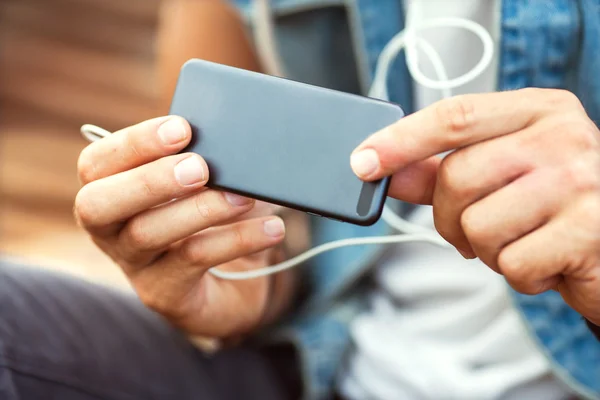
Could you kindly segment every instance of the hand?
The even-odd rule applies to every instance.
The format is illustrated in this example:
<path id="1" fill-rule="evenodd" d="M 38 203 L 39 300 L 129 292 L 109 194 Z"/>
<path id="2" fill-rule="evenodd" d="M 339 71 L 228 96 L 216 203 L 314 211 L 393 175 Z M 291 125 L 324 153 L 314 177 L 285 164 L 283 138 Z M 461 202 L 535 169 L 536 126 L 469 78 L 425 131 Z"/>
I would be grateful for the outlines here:
<path id="1" fill-rule="evenodd" d="M 552 289 L 558 290 L 569 305 L 596 324 L 600 324 L 600 136 L 597 126 L 590 120 L 578 99 L 571 93 L 559 90 L 526 89 L 512 92 L 462 96 L 442 101 L 405 118 L 373 135 L 357 148 L 351 158 L 353 169 L 362 179 L 371 180 L 393 175 L 389 195 L 405 201 L 432 205 L 436 229 L 467 258 L 478 257 L 492 269 L 504 275 L 512 287 L 525 294 L 536 294 Z M 457 149 L 443 160 L 435 155 Z"/>
<path id="2" fill-rule="evenodd" d="M 224 270 L 245 270 L 266 266 L 282 257 L 280 248 L 274 247 L 282 242 L 285 231 L 282 219 L 269 215 L 273 211 L 265 204 L 255 208 L 255 202 L 246 198 L 205 188 L 209 173 L 206 163 L 199 155 L 189 153 L 177 154 L 190 142 L 191 130 L 186 121 L 176 116 L 150 120 L 125 129 L 90 145 L 81 153 L 78 170 L 83 186 L 75 201 L 75 217 L 91 235 L 95 243 L 119 265 L 144 303 L 190 334 L 214 337 L 225 337 L 245 333 L 279 312 L 292 291 L 290 282 L 285 275 L 246 281 L 223 281 L 205 272 L 215 265 Z"/>

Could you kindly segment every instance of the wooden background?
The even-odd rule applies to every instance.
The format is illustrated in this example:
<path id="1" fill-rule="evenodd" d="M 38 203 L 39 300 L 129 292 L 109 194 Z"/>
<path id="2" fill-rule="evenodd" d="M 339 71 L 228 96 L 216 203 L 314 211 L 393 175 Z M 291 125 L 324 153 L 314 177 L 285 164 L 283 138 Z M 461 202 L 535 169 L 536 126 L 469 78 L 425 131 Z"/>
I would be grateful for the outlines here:
<path id="1" fill-rule="evenodd" d="M 0 252 L 104 282 L 123 284 L 123 278 L 115 266 L 97 250 L 84 233 L 75 225 L 71 212 L 73 201 L 79 187 L 76 176 L 76 163 L 79 152 L 86 144 L 77 131 L 83 123 L 92 123 L 113 130 L 156 115 L 156 82 L 154 74 L 154 43 L 160 0 L 0 0 Z"/>

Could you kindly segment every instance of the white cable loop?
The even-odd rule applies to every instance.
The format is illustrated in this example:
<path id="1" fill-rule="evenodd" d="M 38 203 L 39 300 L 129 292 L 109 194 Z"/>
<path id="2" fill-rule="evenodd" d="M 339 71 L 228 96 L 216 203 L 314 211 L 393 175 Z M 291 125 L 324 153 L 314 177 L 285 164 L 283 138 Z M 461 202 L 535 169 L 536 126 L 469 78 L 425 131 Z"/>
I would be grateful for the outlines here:
<path id="1" fill-rule="evenodd" d="M 270 0 L 256 0 L 253 4 L 253 15 L 255 22 L 253 29 L 253 33 L 254 39 L 257 44 L 256 48 L 259 58 L 262 62 L 262 66 L 266 73 L 275 76 L 283 77 L 286 75 L 283 64 L 279 58 L 276 43 L 275 26 L 272 15 L 272 10 L 270 4 Z"/>
<path id="2" fill-rule="evenodd" d="M 383 100 L 388 101 L 389 97 L 387 89 L 387 77 L 392 63 L 403 48 L 407 47 L 408 34 L 405 30 L 391 40 L 382 51 L 377 65 L 374 79 L 369 93 L 369 97 L 377 98 Z M 423 39 L 417 38 L 415 42 L 423 51 L 431 62 L 436 73 L 441 81 L 448 81 L 447 73 L 440 56 L 433 46 Z M 441 91 L 444 98 L 451 97 L 451 93 L 450 88 L 443 88 Z"/>
<path id="3" fill-rule="evenodd" d="M 452 96 L 451 89 L 461 86 L 479 77 L 491 63 L 493 56 L 493 41 L 489 33 L 481 25 L 469 20 L 458 18 L 439 18 L 428 21 L 414 28 L 414 22 L 417 10 L 411 7 L 407 19 L 407 28 L 393 37 L 380 54 L 369 96 L 388 101 L 387 79 L 391 65 L 402 49 L 406 49 L 406 60 L 409 72 L 415 81 L 427 88 L 439 90 L 444 98 Z M 404 220 L 386 205 L 381 217 L 390 227 L 404 234 L 398 235 L 342 239 L 320 245 L 284 262 L 271 266 L 248 271 L 236 272 L 225 272 L 213 267 L 209 272 L 220 279 L 229 280 L 242 280 L 258 278 L 281 272 L 299 265 L 325 252 L 349 246 L 414 242 L 425 242 L 446 248 L 453 248 L 436 232 Z M 432 45 L 422 38 L 418 37 L 418 33 L 431 28 L 461 28 L 471 31 L 481 39 L 483 44 L 483 55 L 475 67 L 465 74 L 453 79 L 449 79 L 446 69 L 438 53 Z M 272 11 L 268 0 L 256 0 L 255 17 L 260 26 L 255 27 L 255 37 L 257 48 L 269 71 L 274 75 L 284 76 L 284 69 L 275 45 Z M 81 129 L 82 136 L 92 142 L 110 135 L 108 131 L 93 125 L 85 124 Z M 425 76 L 419 68 L 417 48 L 421 50 L 431 63 L 438 79 L 434 80 Z"/>
<path id="4" fill-rule="evenodd" d="M 412 78 L 424 87 L 441 90 L 446 89 L 450 89 L 462 86 L 472 81 L 480 76 L 488 67 L 493 59 L 494 49 L 493 39 L 487 30 L 476 22 L 460 18 L 437 18 L 426 22 L 415 29 L 410 28 L 408 35 L 410 44 L 410 36 L 414 34 L 421 46 L 424 40 L 417 37 L 417 33 L 426 30 L 436 28 L 461 28 L 472 32 L 481 39 L 483 46 L 483 53 L 479 62 L 468 72 L 454 79 L 442 78 L 438 76 L 438 80 L 431 79 L 424 75 L 418 66 L 417 46 L 406 46 L 406 59 L 408 68 Z"/>

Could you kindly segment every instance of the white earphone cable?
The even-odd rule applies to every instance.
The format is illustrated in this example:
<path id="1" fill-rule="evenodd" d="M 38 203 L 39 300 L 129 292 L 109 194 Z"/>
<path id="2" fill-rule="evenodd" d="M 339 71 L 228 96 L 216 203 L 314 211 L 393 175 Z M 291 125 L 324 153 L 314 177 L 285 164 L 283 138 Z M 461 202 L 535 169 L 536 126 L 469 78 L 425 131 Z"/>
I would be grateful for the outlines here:
<path id="1" fill-rule="evenodd" d="M 286 261 L 269 267 L 253 270 L 241 272 L 225 272 L 215 268 L 209 270 L 212 274 L 220 278 L 230 280 L 241 280 L 257 278 L 281 272 L 301 264 L 325 252 L 345 247 L 363 245 L 398 243 L 419 241 L 431 243 L 439 246 L 446 247 L 451 246 L 441 238 L 437 238 L 429 233 L 415 234 L 392 235 L 373 237 L 365 237 L 344 239 L 330 242 L 317 246 L 297 256 Z"/>
<path id="2" fill-rule="evenodd" d="M 468 83 L 480 76 L 492 61 L 494 48 L 491 36 L 481 25 L 469 20 L 458 18 L 437 18 L 415 27 L 415 14 L 420 10 L 412 6 L 408 12 L 406 29 L 399 33 L 385 46 L 379 57 L 369 96 L 388 101 L 387 78 L 391 64 L 402 50 L 406 48 L 406 60 L 409 72 L 414 80 L 424 87 L 440 90 L 444 98 L 450 97 L 452 89 Z M 242 280 L 258 278 L 281 272 L 299 265 L 316 256 L 332 250 L 350 246 L 414 242 L 427 242 L 441 247 L 452 248 L 437 232 L 406 221 L 386 205 L 383 211 L 382 218 L 390 227 L 403 234 L 395 235 L 344 239 L 322 244 L 284 262 L 271 266 L 243 272 L 225 272 L 213 267 L 209 272 L 219 278 L 227 280 Z M 465 74 L 453 79 L 449 79 L 446 69 L 439 55 L 433 46 L 417 34 L 422 30 L 451 27 L 461 28 L 471 31 L 480 38 L 483 44 L 483 55 L 475 67 Z M 272 73 L 282 76 L 284 69 L 275 46 L 273 18 L 269 0 L 257 0 L 255 38 L 259 54 L 265 58 L 264 62 Z M 81 127 L 81 134 L 91 142 L 107 137 L 111 133 L 94 125 L 87 124 Z M 437 76 L 437 80 L 430 79 L 421 72 L 418 63 L 418 49 L 422 50 L 431 63 Z"/>
<path id="3" fill-rule="evenodd" d="M 82 136 L 90 142 L 94 142 L 110 135 L 111 132 L 97 126 L 89 124 L 84 124 L 80 129 Z"/>

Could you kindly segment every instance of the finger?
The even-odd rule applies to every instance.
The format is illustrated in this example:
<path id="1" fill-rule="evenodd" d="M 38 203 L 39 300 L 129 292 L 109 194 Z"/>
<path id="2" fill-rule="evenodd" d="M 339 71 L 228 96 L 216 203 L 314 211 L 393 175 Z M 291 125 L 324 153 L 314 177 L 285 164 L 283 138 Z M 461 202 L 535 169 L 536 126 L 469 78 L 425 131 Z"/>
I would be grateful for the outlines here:
<path id="1" fill-rule="evenodd" d="M 124 268 L 124 272 L 128 275 L 145 304 L 165 315 L 177 311 L 169 299 L 198 294 L 194 292 L 200 280 L 209 268 L 252 254 L 276 245 L 282 241 L 285 235 L 285 227 L 282 220 L 277 217 L 263 218 L 243 221 L 230 225 L 212 228 L 201 232 L 185 240 L 150 266 L 143 268 L 132 266 Z"/>
<path id="2" fill-rule="evenodd" d="M 220 192 L 212 190 L 207 190 L 188 197 L 153 208 L 131 219 L 119 234 L 118 249 L 120 256 L 129 263 L 145 265 L 156 257 L 156 255 L 172 244 L 200 231 L 219 224 L 223 224 L 237 216 L 247 212 L 254 206 L 254 201 L 248 198 L 233 194 Z M 168 229 L 165 229 L 165 223 L 168 223 Z"/>
<path id="3" fill-rule="evenodd" d="M 103 139 L 93 143 L 83 150 L 79 158 L 78 169 L 80 181 L 84 184 L 137 167 L 165 156 L 175 154 L 186 146 L 191 138 L 191 130 L 189 125 L 183 118 L 172 116 L 152 119 L 119 131 Z"/>
<path id="4" fill-rule="evenodd" d="M 285 208 L 281 206 L 261 201 L 255 201 L 253 205 L 250 210 L 236 217 L 230 221 L 226 221 L 223 223 L 228 223 L 240 221 L 242 220 L 253 219 L 261 217 L 280 215 L 284 212 Z"/>
<path id="5" fill-rule="evenodd" d="M 572 201 L 578 185 L 567 178 L 570 174 L 563 168 L 554 167 L 536 170 L 523 176 L 506 186 L 468 207 L 461 216 L 460 226 L 476 256 L 498 273 L 498 256 L 504 247 L 545 224 L 558 213 L 561 209 Z"/>
<path id="6" fill-rule="evenodd" d="M 432 202 L 436 229 L 447 241 L 455 246 L 468 258 L 474 257 L 470 244 L 462 228 L 461 219 L 464 211 L 472 204 L 508 184 L 532 169 L 535 156 L 535 151 L 519 145 L 517 134 L 505 136 L 493 141 L 487 141 L 456 151 L 445 158 L 440 165 L 437 174 L 436 184 Z"/>
<path id="7" fill-rule="evenodd" d="M 407 166 L 395 173 L 392 177 L 388 192 L 388 196 L 412 203 L 432 205 L 432 203 L 438 169 L 441 162 L 441 158 L 435 156 L 428 159 Z"/>
<path id="8" fill-rule="evenodd" d="M 284 207 L 275 204 L 269 203 L 262 201 L 257 201 L 251 211 L 243 215 L 243 219 L 249 219 L 267 216 L 276 215 L 284 211 Z"/>
<path id="9" fill-rule="evenodd" d="M 564 278 L 572 293 L 578 292 L 582 298 L 596 296 L 595 302 L 589 302 L 588 307 L 598 307 L 598 301 L 600 270 L 600 199 L 592 196 L 586 196 L 573 203 L 569 208 L 540 228 L 505 247 L 499 254 L 498 263 L 499 268 L 513 288 L 522 293 L 529 294 L 537 294 L 557 287 Z M 578 312 L 586 305 L 578 304 Z M 565 286 L 561 284 L 561 291 Z"/>
<path id="10" fill-rule="evenodd" d="M 359 146 L 354 152 L 351 159 L 352 168 L 359 177 L 366 180 L 375 180 L 390 175 L 403 167 L 438 154 L 524 129 L 539 118 L 551 106 L 555 108 L 560 107 L 560 102 L 570 105 L 578 101 L 574 95 L 562 91 L 538 89 L 525 89 L 516 91 L 458 96 L 444 100 L 404 118 L 374 134 Z"/>
<path id="11" fill-rule="evenodd" d="M 282 219 L 277 217 L 264 218 L 242 221 L 229 225 L 211 228 L 196 235 L 184 241 L 179 248 L 171 252 L 163 261 L 167 265 L 172 262 L 182 265 L 194 266 L 204 270 L 276 245 L 283 240 L 285 233 L 285 226 Z"/>
<path id="12" fill-rule="evenodd" d="M 578 143 L 585 140 L 571 140 L 572 134 L 565 134 L 573 129 L 577 130 L 577 121 L 568 120 L 557 125 L 555 121 L 537 125 L 536 129 L 531 128 L 456 150 L 442 161 L 440 157 L 435 156 L 409 165 L 394 173 L 388 193 L 389 196 L 405 201 L 422 204 L 432 204 L 434 190 L 437 183 L 438 168 L 443 165 L 441 184 L 451 183 L 459 188 L 463 188 L 460 192 L 467 195 L 466 201 L 458 202 L 454 199 L 447 202 L 457 205 L 459 209 L 486 194 L 485 191 L 474 197 L 479 191 L 480 181 L 496 180 L 509 182 L 524 171 L 531 169 L 536 165 L 551 164 L 580 155 L 582 150 Z M 539 147 L 545 141 L 556 145 Z M 443 197 L 447 197 L 446 192 Z"/>
<path id="13" fill-rule="evenodd" d="M 568 201 L 573 193 L 583 190 L 589 190 L 598 184 L 598 177 L 595 172 L 594 161 L 580 152 L 576 158 L 567 152 L 568 143 L 560 146 L 565 154 L 561 155 L 553 154 L 556 150 L 543 148 L 536 144 L 543 140 L 534 129 L 528 129 L 517 134 L 507 135 L 492 141 L 483 142 L 457 151 L 446 158 L 439 167 L 433 202 L 436 228 L 445 239 L 454 245 L 468 258 L 478 255 L 492 267 L 496 262 L 486 258 L 487 251 L 472 253 L 472 241 L 483 235 L 487 244 L 492 247 L 496 244 L 485 233 L 488 228 L 485 222 L 498 216 L 519 211 L 520 191 L 525 196 L 531 194 L 534 203 L 541 207 L 559 207 L 564 203 L 558 203 L 562 199 Z M 482 199 L 520 179 L 522 176 L 526 185 L 517 184 L 507 191 L 511 195 L 503 197 L 492 206 L 478 207 L 471 211 L 481 210 L 470 216 L 465 212 L 469 207 Z M 534 171 L 538 180 L 524 177 Z M 471 229 L 471 237 L 464 232 Z M 513 221 L 516 227 L 519 221 Z M 506 234 L 513 234 L 503 229 Z M 512 199 L 506 198 L 514 194 Z M 510 210 L 511 206 L 518 210 Z M 535 192 L 538 187 L 537 198 Z"/>
<path id="14" fill-rule="evenodd" d="M 75 206 L 75 215 L 82 226 L 93 233 L 100 235 L 112 235 L 118 231 L 124 221 L 141 212 L 164 203 L 173 199 L 182 197 L 202 188 L 208 180 L 208 168 L 204 160 L 196 154 L 181 154 L 163 158 L 145 165 L 92 182 L 82 188 L 76 197 Z"/>

